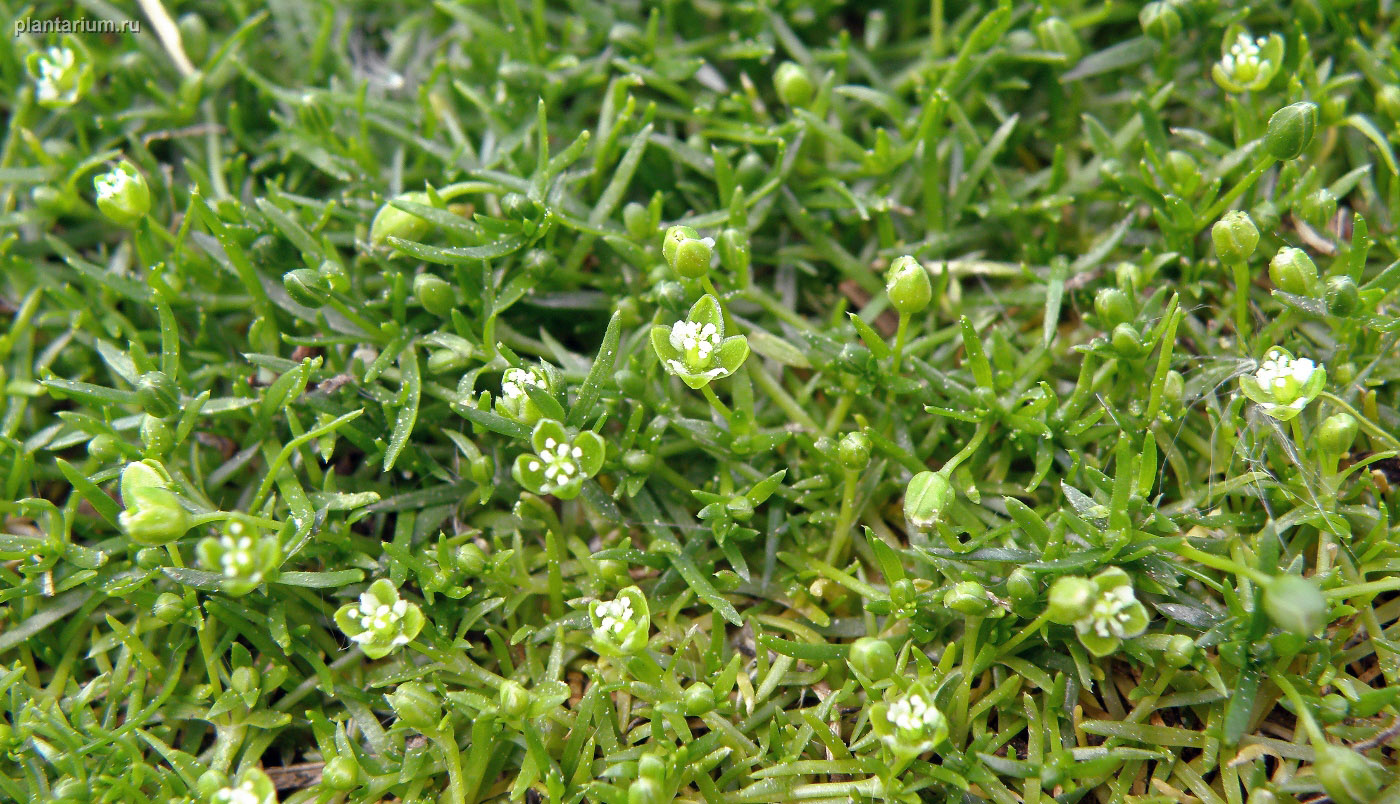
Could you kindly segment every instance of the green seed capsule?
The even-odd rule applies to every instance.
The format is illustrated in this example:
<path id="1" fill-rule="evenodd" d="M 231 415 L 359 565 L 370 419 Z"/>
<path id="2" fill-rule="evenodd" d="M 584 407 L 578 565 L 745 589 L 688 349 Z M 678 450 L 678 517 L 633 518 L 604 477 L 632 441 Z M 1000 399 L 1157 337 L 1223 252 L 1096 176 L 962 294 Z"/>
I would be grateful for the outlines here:
<path id="1" fill-rule="evenodd" d="M 1338 693 L 1332 693 L 1322 697 L 1318 713 L 1319 719 L 1328 724 L 1334 724 L 1340 722 L 1348 717 L 1350 708 L 1349 701 Z"/>
<path id="2" fill-rule="evenodd" d="M 989 612 L 992 606 L 992 602 L 987 596 L 985 588 L 982 584 L 975 581 L 963 581 L 954 585 L 945 593 L 943 601 L 946 607 L 964 614 L 972 616 L 981 616 Z"/>
<path id="3" fill-rule="evenodd" d="M 325 786 L 333 790 L 346 791 L 353 789 L 359 785 L 360 771 L 358 763 L 351 757 L 342 755 L 331 758 L 324 766 L 322 772 L 322 780 Z"/>
<path id="4" fill-rule="evenodd" d="M 880 681 L 889 677 L 893 671 L 896 663 L 894 648 L 885 640 L 872 637 L 861 637 L 851 644 L 848 660 L 854 669 L 862 675 L 874 681 Z"/>
<path id="5" fill-rule="evenodd" d="M 1265 147 L 1269 154 L 1282 162 L 1299 157 L 1312 141 L 1317 127 L 1318 109 L 1316 104 L 1309 102 L 1299 102 L 1284 107 L 1273 114 L 1268 122 L 1265 137 Z"/>
<path id="6" fill-rule="evenodd" d="M 169 451 L 173 443 L 173 434 L 170 427 L 162 419 L 148 415 L 144 415 L 140 427 L 140 434 L 145 456 L 150 457 L 160 457 Z"/>
<path id="7" fill-rule="evenodd" d="M 907 485 L 904 506 L 905 515 L 911 526 L 917 529 L 926 530 L 941 522 L 947 510 L 954 500 L 955 494 L 951 484 L 943 474 L 925 470 L 914 476 Z"/>
<path id="8" fill-rule="evenodd" d="M 236 668 L 231 675 L 230 687 L 240 693 L 255 693 L 259 690 L 258 673 L 251 667 L 246 666 Z"/>
<path id="9" fill-rule="evenodd" d="M 1323 228 L 1331 221 L 1336 214 L 1338 205 L 1337 197 L 1327 188 L 1323 188 L 1303 198 L 1299 205 L 1298 211 L 1303 220 L 1316 228 Z"/>
<path id="10" fill-rule="evenodd" d="M 1094 307 L 1101 326 L 1106 329 L 1111 329 L 1121 324 L 1125 324 L 1132 321 L 1134 317 L 1132 300 L 1125 292 L 1117 288 L 1103 288 L 1095 296 Z"/>
<path id="11" fill-rule="evenodd" d="M 1195 642 L 1189 636 L 1182 634 L 1171 636 L 1163 655 L 1163 660 L 1169 667 L 1180 668 L 1187 666 L 1193 660 L 1196 650 Z"/>
<path id="12" fill-rule="evenodd" d="M 1282 291 L 1296 295 L 1309 295 L 1317 282 L 1318 272 L 1315 264 L 1307 254 L 1300 249 L 1292 247 L 1282 247 L 1271 261 L 1268 269 L 1270 278 L 1274 285 Z"/>
<path id="13" fill-rule="evenodd" d="M 901 256 L 892 262 L 886 276 L 886 289 L 893 307 L 902 315 L 911 315 L 919 313 L 928 307 L 932 298 L 932 287 L 928 272 L 913 256 Z"/>
<path id="14" fill-rule="evenodd" d="M 449 316 L 455 305 L 455 296 L 451 285 L 436 275 L 422 272 L 415 277 L 413 285 L 414 293 L 420 304 L 430 313 L 445 318 Z"/>
<path id="15" fill-rule="evenodd" d="M 1361 307 L 1360 293 L 1355 282 L 1349 275 L 1332 276 L 1327 280 L 1324 295 L 1328 311 L 1332 315 L 1340 317 L 1350 317 L 1359 311 Z"/>
<path id="16" fill-rule="evenodd" d="M 1115 350 L 1120 354 L 1127 357 L 1139 357 L 1147 350 L 1139 333 L 1131 324 L 1124 323 L 1115 326 L 1111 334 L 1111 342 Z"/>
<path id="17" fill-rule="evenodd" d="M 659 782 L 664 781 L 667 773 L 665 762 L 661 757 L 654 754 L 644 754 L 638 761 L 638 773 L 640 778 L 649 779 Z"/>
<path id="18" fill-rule="evenodd" d="M 1330 744 L 1314 745 L 1315 756 L 1313 770 L 1329 796 L 1335 804 L 1372 804 L 1383 783 L 1379 765 L 1351 749 Z"/>
<path id="19" fill-rule="evenodd" d="M 1163 389 L 1163 397 L 1165 401 L 1172 405 L 1180 405 L 1184 397 L 1184 378 L 1182 374 L 1175 370 L 1169 370 L 1164 380 Z"/>
<path id="20" fill-rule="evenodd" d="M 701 716 L 713 710 L 716 704 L 713 689 L 706 683 L 697 681 L 689 686 L 684 693 L 683 704 L 683 711 L 688 716 Z"/>
<path id="21" fill-rule="evenodd" d="M 348 274 L 344 266 L 338 260 L 327 259 L 322 262 L 317 271 L 325 281 L 332 291 L 342 293 L 348 291 L 350 286 Z"/>
<path id="22" fill-rule="evenodd" d="M 1025 605 L 1035 600 L 1038 595 L 1038 588 L 1034 577 L 1029 571 L 1022 567 L 1017 567 L 1007 577 L 1006 582 L 1008 595 L 1016 605 Z"/>
<path id="23" fill-rule="evenodd" d="M 1098 588 L 1093 582 L 1086 578 L 1075 576 L 1062 576 L 1053 583 L 1049 591 L 1045 613 L 1048 621 L 1062 625 L 1070 625 L 1088 614 L 1098 594 Z"/>
<path id="24" fill-rule="evenodd" d="M 420 732 L 433 731 L 442 716 L 439 700 L 422 682 L 410 681 L 399 685 L 396 691 L 386 697 L 401 721 L 406 725 Z"/>
<path id="25" fill-rule="evenodd" d="M 89 441 L 87 450 L 90 457 L 103 463 L 108 463 L 121 456 L 120 442 L 113 436 L 104 433 L 94 437 Z"/>
<path id="26" fill-rule="evenodd" d="M 207 25 L 201 16 L 192 12 L 187 12 L 179 16 L 175 22 L 180 34 L 180 40 L 190 61 L 195 64 L 203 62 L 208 54 L 210 37 Z"/>
<path id="27" fill-rule="evenodd" d="M 1273 577 L 1264 587 L 1263 604 L 1264 610 L 1277 627 L 1285 631 L 1303 636 L 1312 636 L 1326 624 L 1328 607 L 1325 599 L 1315 583 L 1298 575 L 1287 574 Z"/>
<path id="28" fill-rule="evenodd" d="M 1255 253 L 1260 237 L 1258 230 L 1248 213 L 1238 210 L 1231 210 L 1213 225 L 1211 234 L 1217 257 L 1223 264 L 1233 264 L 1245 262 Z"/>
<path id="29" fill-rule="evenodd" d="M 859 431 L 845 434 L 839 443 L 837 450 L 839 459 L 843 467 L 848 470 L 858 472 L 864 470 L 869 463 L 872 445 L 869 437 Z"/>
<path id="30" fill-rule="evenodd" d="M 1335 414 L 1323 421 L 1317 433 L 1317 442 L 1321 450 L 1326 454 L 1337 456 L 1343 455 L 1351 449 L 1358 431 L 1358 421 L 1350 414 L 1344 412 Z"/>
<path id="31" fill-rule="evenodd" d="M 1181 197 L 1191 197 L 1199 187 L 1202 179 L 1202 174 L 1199 163 L 1188 153 L 1180 150 L 1171 150 L 1167 155 L 1164 161 L 1164 176 Z"/>
<path id="32" fill-rule="evenodd" d="M 1141 28 L 1146 35 L 1162 42 L 1169 42 L 1179 35 L 1182 29 L 1182 20 L 1174 2 L 1165 1 L 1163 2 L 1150 2 L 1144 5 L 1140 11 L 1138 17 Z"/>
<path id="33" fill-rule="evenodd" d="M 1375 101 L 1377 110 L 1393 122 L 1400 122 L 1400 85 L 1388 84 L 1377 93 Z"/>
<path id="34" fill-rule="evenodd" d="M 630 236 L 636 240 L 646 242 L 654 235 L 655 227 L 651 219 L 650 213 L 646 206 L 636 202 L 630 202 L 624 206 L 622 214 L 624 227 Z"/>
<path id="35" fill-rule="evenodd" d="M 790 108 L 806 107 L 811 101 L 814 94 L 814 86 L 806 70 L 794 62 L 788 61 L 781 64 L 774 73 L 774 86 L 780 101 Z"/>
<path id="36" fill-rule="evenodd" d="M 393 206 L 391 202 L 396 200 L 428 205 L 432 202 L 429 195 L 421 190 L 401 194 L 386 202 L 377 212 L 370 226 L 370 241 L 373 246 L 382 246 L 390 236 L 397 237 L 407 240 L 420 240 L 431 228 L 431 224 L 426 220 Z"/>
<path id="37" fill-rule="evenodd" d="M 479 576 L 485 569 L 489 560 L 488 556 L 476 543 L 468 542 L 457 548 L 456 555 L 457 566 L 470 576 Z"/>
<path id="38" fill-rule="evenodd" d="M 291 270 L 283 276 L 283 285 L 288 295 L 298 304 L 315 309 L 325 305 L 330 298 L 331 288 L 329 280 L 318 271 L 306 268 Z"/>
<path id="39" fill-rule="evenodd" d="M 157 598 L 151 613 L 159 620 L 169 625 L 178 621 L 185 615 L 187 608 L 183 598 L 171 592 L 163 592 Z"/>
<path id="40" fill-rule="evenodd" d="M 150 371 L 140 377 L 136 388 L 139 401 L 147 414 L 160 418 L 168 417 L 177 411 L 179 407 L 178 389 L 168 375 L 161 371 Z"/>

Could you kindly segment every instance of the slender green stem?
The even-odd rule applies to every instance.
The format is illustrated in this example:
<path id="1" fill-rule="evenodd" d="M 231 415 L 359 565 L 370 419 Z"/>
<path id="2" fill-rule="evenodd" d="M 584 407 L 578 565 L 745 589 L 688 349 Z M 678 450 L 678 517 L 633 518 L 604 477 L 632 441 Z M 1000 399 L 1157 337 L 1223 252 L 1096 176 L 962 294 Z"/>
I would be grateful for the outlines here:
<path id="1" fill-rule="evenodd" d="M 1241 179 L 1228 193 L 1217 201 L 1205 214 L 1201 223 L 1202 227 L 1210 225 L 1241 196 L 1250 189 L 1253 185 L 1274 162 L 1272 157 L 1265 156 L 1260 159 L 1246 176 Z"/>
<path id="2" fill-rule="evenodd" d="M 973 436 L 961 450 L 946 462 L 939 470 L 947 478 L 957 467 L 974 453 L 981 445 L 990 431 L 990 423 L 984 420 L 978 424 Z"/>
<path id="3" fill-rule="evenodd" d="M 1302 722 L 1314 747 L 1328 743 L 1325 736 L 1315 721 L 1306 703 L 1293 685 L 1281 673 L 1276 675 L 1271 679 L 1289 699 L 1296 710 L 1296 715 Z"/>
<path id="4" fill-rule="evenodd" d="M 813 433 L 822 432 L 822 428 L 763 367 L 761 361 L 749 361 L 749 370 L 752 379 L 787 416 L 792 421 Z"/>
<path id="5" fill-rule="evenodd" d="M 857 513 L 856 492 L 859 479 L 859 472 L 846 470 L 839 513 L 825 559 L 828 564 L 837 565 L 850 541 L 850 532 Z"/>
<path id="6" fill-rule="evenodd" d="M 1242 261 L 1238 261 L 1230 265 L 1233 275 L 1235 290 L 1234 301 L 1235 311 L 1235 328 L 1241 347 L 1247 350 L 1246 343 L 1251 330 L 1249 315 L 1249 296 L 1248 291 L 1252 284 L 1247 263 Z"/>
<path id="7" fill-rule="evenodd" d="M 911 317 L 908 313 L 901 312 L 899 315 L 895 342 L 892 359 L 891 370 L 891 375 L 898 375 L 899 370 L 902 358 L 902 354 L 906 341 L 908 327 Z"/>
<path id="8" fill-rule="evenodd" d="M 1270 582 L 1270 576 L 1258 570 L 1242 564 L 1232 559 L 1199 550 L 1184 542 L 1173 545 L 1168 545 L 1168 549 L 1183 557 L 1222 571 L 1244 576 L 1257 583 L 1264 584 Z"/>
<path id="9" fill-rule="evenodd" d="M 727 422 L 732 422 L 732 412 L 718 397 L 708 383 L 705 385 L 701 386 L 701 391 L 710 403 L 713 408 L 722 415 Z"/>
<path id="10" fill-rule="evenodd" d="M 433 739 L 436 747 L 442 755 L 448 774 L 448 786 L 445 800 L 451 804 L 466 804 L 466 794 L 461 764 L 460 750 L 457 744 L 453 730 L 449 727 L 441 732 L 427 735 Z"/>
<path id="11" fill-rule="evenodd" d="M 1012 638 L 1001 645 L 998 651 L 999 656 L 1009 655 L 1021 642 L 1037 633 L 1049 622 L 1047 614 L 1043 613 L 1028 624 Z"/>

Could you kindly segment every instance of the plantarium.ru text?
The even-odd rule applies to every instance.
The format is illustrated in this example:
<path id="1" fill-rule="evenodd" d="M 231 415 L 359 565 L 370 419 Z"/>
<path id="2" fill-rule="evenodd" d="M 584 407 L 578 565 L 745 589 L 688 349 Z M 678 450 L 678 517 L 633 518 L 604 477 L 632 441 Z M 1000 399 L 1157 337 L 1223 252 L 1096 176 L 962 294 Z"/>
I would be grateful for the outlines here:
<path id="1" fill-rule="evenodd" d="M 1390 0 L 1157 0 L 1151 3 L 745 0 L 258 3 L 78 3 L 94 29 L 20 28 L 5 53 L 0 184 L 0 802 L 239 804 L 497 803 L 1383 804 L 1400 798 L 1400 9 Z M 10 21 L 72 18 L 72 5 L 41 1 Z"/>

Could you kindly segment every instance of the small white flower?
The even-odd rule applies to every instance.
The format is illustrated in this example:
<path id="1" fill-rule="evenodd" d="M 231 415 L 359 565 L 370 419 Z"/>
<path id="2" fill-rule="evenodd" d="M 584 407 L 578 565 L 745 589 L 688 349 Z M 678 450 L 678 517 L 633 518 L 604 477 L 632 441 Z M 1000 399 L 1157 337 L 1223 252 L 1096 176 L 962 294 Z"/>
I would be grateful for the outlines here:
<path id="1" fill-rule="evenodd" d="M 698 322 L 680 321 L 673 327 L 670 337 L 671 346 L 676 349 L 685 353 L 687 362 L 695 361 L 698 365 L 690 368 L 702 368 L 708 364 L 712 352 L 721 345 L 722 338 L 715 324 L 707 323 L 702 325 Z"/>
<path id="2" fill-rule="evenodd" d="M 891 703 L 888 712 L 888 720 L 899 729 L 922 732 L 928 729 L 936 729 L 943 720 L 942 714 L 927 700 L 919 693 L 911 693 Z"/>
<path id="3" fill-rule="evenodd" d="M 629 600 L 619 597 L 617 599 L 599 604 L 596 614 L 601 618 L 601 631 L 621 634 L 631 621 L 633 614 L 632 606 Z"/>
<path id="4" fill-rule="evenodd" d="M 1133 589 L 1127 585 L 1121 585 L 1103 594 L 1094 603 L 1088 615 L 1077 626 L 1082 631 L 1091 630 L 1099 636 L 1104 638 L 1113 637 L 1124 638 L 1127 633 L 1126 624 L 1130 618 L 1129 608 L 1136 600 Z"/>
<path id="5" fill-rule="evenodd" d="M 99 199 L 110 199 L 119 196 L 126 191 L 127 186 L 135 181 L 132 175 L 118 167 L 95 178 L 94 185 Z"/>
<path id="6" fill-rule="evenodd" d="M 69 96 L 76 96 L 75 88 L 65 89 L 64 85 L 72 82 L 71 72 L 75 65 L 75 56 L 72 50 L 55 46 L 49 48 L 36 60 L 39 74 L 36 81 L 38 99 L 45 103 L 67 101 Z"/>
<path id="7" fill-rule="evenodd" d="M 532 387 L 544 390 L 547 386 L 545 379 L 542 375 L 533 370 L 525 370 L 512 367 L 505 372 L 502 385 L 502 396 L 509 400 L 518 400 L 528 397 L 528 388 Z"/>
<path id="8" fill-rule="evenodd" d="M 214 795 L 213 799 L 216 804 L 261 804 L 261 799 L 256 792 L 252 780 L 246 780 L 241 784 L 235 787 L 226 787 L 220 790 Z"/>

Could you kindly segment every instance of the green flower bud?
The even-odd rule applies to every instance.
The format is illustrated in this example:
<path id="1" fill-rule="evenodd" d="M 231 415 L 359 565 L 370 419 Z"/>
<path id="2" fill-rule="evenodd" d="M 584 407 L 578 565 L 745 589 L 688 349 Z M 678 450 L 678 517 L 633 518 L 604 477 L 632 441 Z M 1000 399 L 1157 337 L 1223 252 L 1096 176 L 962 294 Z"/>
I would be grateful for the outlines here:
<path id="1" fill-rule="evenodd" d="M 103 433 L 93 437 L 89 442 L 87 448 L 89 456 L 102 463 L 108 463 L 121 456 L 120 441 L 112 435 Z"/>
<path id="2" fill-rule="evenodd" d="M 907 484 L 904 505 L 904 512 L 907 520 L 912 527 L 919 530 L 927 530 L 942 521 L 955 496 L 953 488 L 947 477 L 940 473 L 925 470 L 915 475 Z"/>
<path id="3" fill-rule="evenodd" d="M 725 228 L 720 234 L 717 242 L 721 265 L 730 273 L 737 276 L 742 276 L 748 273 L 750 266 L 750 253 L 748 236 L 742 231 L 734 228 Z"/>
<path id="4" fill-rule="evenodd" d="M 645 597 L 637 586 L 629 586 L 619 592 L 614 600 L 605 602 L 594 600 L 589 605 L 589 616 L 593 631 L 591 643 L 595 651 L 601 655 L 619 658 L 636 654 L 645 648 L 650 634 L 650 622 L 649 607 Z"/>
<path id="5" fill-rule="evenodd" d="M 144 547 L 136 551 L 134 558 L 136 565 L 142 569 L 150 570 L 164 566 L 169 556 L 168 552 L 162 548 L 154 547 Z"/>
<path id="6" fill-rule="evenodd" d="M 1180 405 L 1184 397 L 1184 378 L 1182 374 L 1175 370 L 1169 370 L 1164 380 L 1163 391 L 1164 400 L 1173 405 Z"/>
<path id="7" fill-rule="evenodd" d="M 161 419 L 148 414 L 143 416 L 139 430 L 144 453 L 147 457 L 158 457 L 168 452 L 172 446 L 173 434 L 169 426 Z"/>
<path id="8" fill-rule="evenodd" d="M 901 256 L 892 262 L 886 275 L 886 289 L 893 307 L 902 315 L 915 315 L 927 308 L 932 298 L 932 287 L 928 272 L 913 256 Z"/>
<path id="9" fill-rule="evenodd" d="M 132 226 L 148 214 L 151 204 L 151 195 L 144 176 L 129 162 L 123 161 L 110 171 L 95 177 L 96 202 L 99 209 L 107 218 L 121 226 Z"/>
<path id="10" fill-rule="evenodd" d="M 173 492 L 168 489 L 166 472 L 157 460 L 129 463 L 123 470 L 120 482 L 120 493 L 124 508 L 118 519 L 119 525 L 129 538 L 140 545 L 158 545 L 165 544 L 183 535 L 189 528 L 188 515 Z"/>
<path id="11" fill-rule="evenodd" d="M 1312 636 L 1327 623 L 1328 606 L 1325 599 L 1315 583 L 1298 575 L 1287 574 L 1273 577 L 1263 588 L 1263 608 L 1276 626 L 1285 631 L 1303 636 Z"/>
<path id="12" fill-rule="evenodd" d="M 399 685 L 395 692 L 385 697 L 401 721 L 409 727 L 421 732 L 429 732 L 434 731 L 442 716 L 441 706 L 437 696 L 430 691 L 426 684 L 416 681 L 410 681 Z"/>
<path id="13" fill-rule="evenodd" d="M 636 202 L 630 202 L 623 207 L 622 215 L 625 229 L 632 238 L 641 241 L 646 241 L 653 236 L 654 228 L 649 210 L 646 206 Z"/>
<path id="14" fill-rule="evenodd" d="M 423 191 L 415 191 L 401 194 L 386 202 L 377 212 L 371 223 L 370 232 L 370 241 L 372 246 L 380 246 L 385 244 L 390 236 L 397 237 L 407 240 L 419 240 L 430 231 L 431 225 L 428 221 L 393 206 L 391 202 L 397 200 L 427 205 L 431 203 L 429 195 Z"/>
<path id="15" fill-rule="evenodd" d="M 530 694 L 521 684 L 512 680 L 508 680 L 500 686 L 498 693 L 498 705 L 501 712 L 508 717 L 513 718 L 523 717 L 529 709 L 530 701 Z"/>
<path id="16" fill-rule="evenodd" d="M 1077 63 L 1082 55 L 1082 47 L 1076 32 L 1066 21 L 1058 17 L 1048 17 L 1035 26 L 1035 34 L 1041 49 L 1061 54 L 1069 65 Z"/>
<path id="17" fill-rule="evenodd" d="M 893 671 L 896 663 L 895 651 L 888 641 L 872 637 L 861 637 L 851 644 L 847 660 L 857 672 L 873 681 L 881 681 L 889 677 Z"/>
<path id="18" fill-rule="evenodd" d="M 1343 455 L 1350 450 L 1358 431 L 1358 421 L 1350 414 L 1344 412 L 1332 415 L 1322 422 L 1317 434 L 1317 442 L 1321 450 L 1326 454 L 1337 456 Z"/>
<path id="19" fill-rule="evenodd" d="M 689 686 L 684 693 L 683 702 L 683 711 L 688 716 L 701 716 L 713 710 L 716 705 L 714 692 L 710 685 L 703 682 L 697 681 Z"/>
<path id="20" fill-rule="evenodd" d="M 1336 214 L 1338 205 L 1337 197 L 1328 188 L 1323 188 L 1305 197 L 1299 204 L 1298 211 L 1301 217 L 1308 223 L 1315 227 L 1321 228 L 1326 226 Z"/>
<path id="21" fill-rule="evenodd" d="M 644 754 L 638 761 L 638 774 L 640 778 L 650 779 L 659 782 L 663 782 L 667 774 L 666 764 L 662 757 L 655 754 Z"/>
<path id="22" fill-rule="evenodd" d="M 72 214 L 80 208 L 78 196 L 70 191 L 49 185 L 38 185 L 32 189 L 30 193 L 31 199 L 36 207 L 47 214 L 55 217 Z"/>
<path id="23" fill-rule="evenodd" d="M 1096 295 L 1094 301 L 1095 312 L 1099 319 L 1100 326 L 1106 329 L 1110 329 L 1131 322 L 1134 318 L 1133 306 L 1132 301 L 1128 294 L 1117 288 L 1102 288 Z"/>
<path id="24" fill-rule="evenodd" d="M 1312 102 L 1301 102 L 1286 106 L 1274 113 L 1268 122 L 1265 137 L 1265 148 L 1270 155 L 1282 162 L 1299 157 L 1313 139 L 1317 125 L 1318 107 Z"/>
<path id="25" fill-rule="evenodd" d="M 413 287 L 415 296 L 424 309 L 433 314 L 444 318 L 448 317 L 456 303 L 452 287 L 449 283 L 434 274 L 426 273 L 420 273 L 414 278 Z"/>
<path id="26" fill-rule="evenodd" d="M 163 592 L 157 598 L 152 610 L 153 615 L 158 619 L 168 625 L 173 624 L 183 618 L 188 609 L 183 598 L 171 592 Z"/>
<path id="27" fill-rule="evenodd" d="M 1183 634 L 1171 636 L 1163 655 L 1164 663 L 1173 668 L 1181 668 L 1187 666 L 1194 657 L 1196 649 L 1194 640 Z"/>
<path id="28" fill-rule="evenodd" d="M 1029 571 L 1022 567 L 1016 567 L 1007 577 L 1006 582 L 1008 595 L 1016 605 L 1025 605 L 1035 600 L 1038 595 L 1038 588 L 1034 577 Z"/>
<path id="29" fill-rule="evenodd" d="M 179 409 L 179 398 L 178 389 L 168 375 L 161 371 L 150 371 L 140 377 L 136 388 L 139 402 L 148 415 L 163 418 L 170 416 Z"/>
<path id="30" fill-rule="evenodd" d="M 1400 85 L 1394 84 L 1387 84 L 1376 94 L 1375 101 L 1377 110 L 1393 122 L 1400 122 Z"/>
<path id="31" fill-rule="evenodd" d="M 1306 253 L 1296 247 L 1282 247 L 1271 261 L 1268 269 L 1271 281 L 1279 290 L 1296 295 L 1309 295 L 1317 282 L 1318 274 L 1316 265 Z"/>
<path id="32" fill-rule="evenodd" d="M 862 471 L 869 463 L 872 445 L 868 436 L 861 432 L 851 432 L 842 437 L 837 449 L 840 462 L 845 469 L 856 472 Z"/>
<path id="33" fill-rule="evenodd" d="M 1049 590 L 1045 615 L 1050 622 L 1063 625 L 1070 625 L 1088 614 L 1098 593 L 1097 588 L 1093 582 L 1086 578 L 1075 576 L 1062 576 L 1053 583 Z"/>
<path id="34" fill-rule="evenodd" d="M 713 238 L 700 238 L 695 229 L 687 226 L 672 226 L 664 235 L 662 247 L 663 255 L 670 267 L 679 275 L 686 278 L 697 279 L 708 274 L 713 252 L 714 242 Z"/>
<path id="35" fill-rule="evenodd" d="M 315 309 L 325 305 L 330 298 L 331 288 L 329 280 L 318 271 L 307 268 L 301 268 L 290 271 L 283 275 L 283 285 L 288 295 L 298 304 Z"/>
<path id="36" fill-rule="evenodd" d="M 1128 357 L 1138 357 L 1145 353 L 1146 347 L 1138 331 L 1131 324 L 1123 323 L 1114 327 L 1110 337 L 1113 348 L 1121 355 Z"/>
<path id="37" fill-rule="evenodd" d="M 1313 770 L 1329 796 L 1335 804 L 1371 804 L 1380 790 L 1383 779 L 1380 766 L 1352 749 L 1332 744 L 1314 745 L 1315 756 Z"/>
<path id="38" fill-rule="evenodd" d="M 210 769 L 199 776 L 196 781 L 196 789 L 200 794 L 202 798 L 208 799 L 215 795 L 220 789 L 228 786 L 228 777 L 223 773 L 214 769 Z"/>
<path id="39" fill-rule="evenodd" d="M 338 755 L 327 761 L 322 770 L 322 781 L 324 785 L 332 790 L 341 791 L 350 791 L 359 785 L 360 771 L 358 763 L 351 757 L 343 755 Z"/>
<path id="40" fill-rule="evenodd" d="M 1355 282 L 1350 276 L 1343 275 L 1329 277 L 1325 285 L 1324 296 L 1329 314 L 1340 317 L 1348 317 L 1355 314 L 1361 307 L 1360 293 Z"/>
<path id="41" fill-rule="evenodd" d="M 457 548 L 456 559 L 458 567 L 470 576 L 479 576 L 486 568 L 489 558 L 485 552 L 479 546 L 472 542 L 467 542 Z"/>
<path id="42" fill-rule="evenodd" d="M 1322 101 L 1320 116 L 1324 126 L 1334 125 L 1342 121 L 1346 115 L 1347 111 L 1348 98 L 1340 94 L 1331 94 Z"/>
<path id="43" fill-rule="evenodd" d="M 982 584 L 975 581 L 964 581 L 953 585 L 945 594 L 943 600 L 945 607 L 970 616 L 979 616 L 984 615 L 992 609 L 992 602 L 987 596 L 986 589 Z"/>
<path id="44" fill-rule="evenodd" d="M 522 267 L 528 275 L 537 279 L 545 279 L 558 269 L 558 259 L 551 253 L 541 249 L 534 249 L 527 253 L 522 261 Z"/>
<path id="45" fill-rule="evenodd" d="M 664 802 L 661 783 L 649 777 L 640 777 L 632 782 L 629 786 L 627 796 L 627 804 L 660 804 Z"/>
<path id="46" fill-rule="evenodd" d="M 1164 43 L 1173 40 L 1182 31 L 1182 19 L 1176 8 L 1176 2 L 1164 1 L 1150 2 L 1144 5 L 1140 11 L 1138 17 L 1141 28 L 1146 35 Z"/>
<path id="47" fill-rule="evenodd" d="M 625 453 L 622 460 L 624 468 L 635 474 L 649 474 L 655 466 L 655 457 L 651 454 L 635 448 Z"/>
<path id="48" fill-rule="evenodd" d="M 1260 237 L 1258 230 L 1248 213 L 1238 210 L 1231 210 L 1213 225 L 1211 233 L 1217 257 L 1224 264 L 1233 264 L 1245 262 L 1255 253 Z"/>
<path id="49" fill-rule="evenodd" d="M 738 522 L 746 522 L 750 520 L 754 513 L 754 503 L 744 495 L 734 495 L 725 503 L 725 510 L 731 518 Z"/>
<path id="50" fill-rule="evenodd" d="M 806 70 L 794 62 L 787 61 L 779 65 L 774 74 L 774 86 L 780 101 L 790 108 L 806 107 L 810 102 L 814 94 L 814 86 Z"/>

